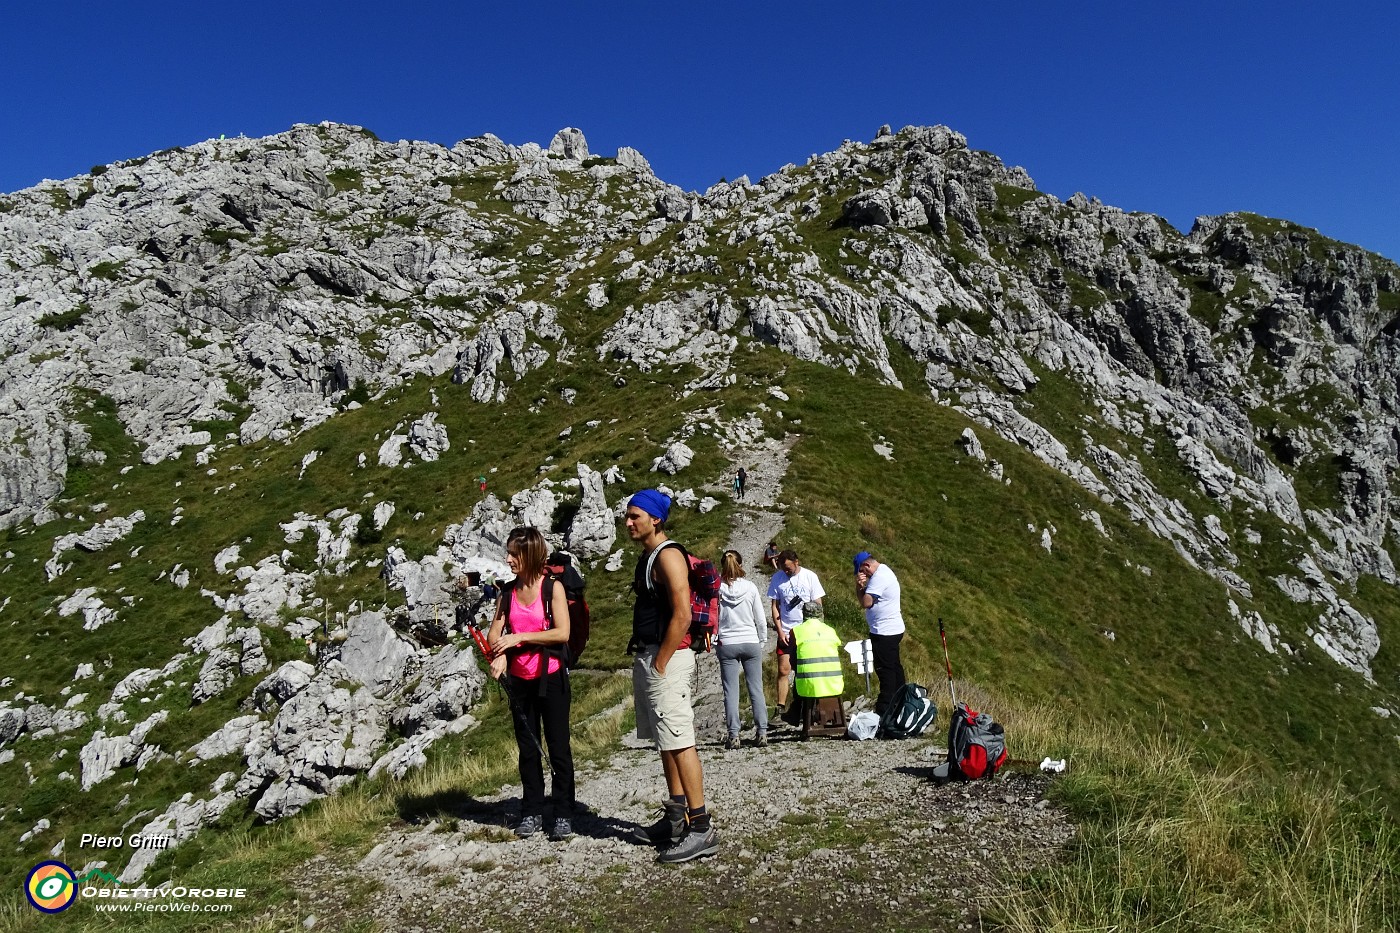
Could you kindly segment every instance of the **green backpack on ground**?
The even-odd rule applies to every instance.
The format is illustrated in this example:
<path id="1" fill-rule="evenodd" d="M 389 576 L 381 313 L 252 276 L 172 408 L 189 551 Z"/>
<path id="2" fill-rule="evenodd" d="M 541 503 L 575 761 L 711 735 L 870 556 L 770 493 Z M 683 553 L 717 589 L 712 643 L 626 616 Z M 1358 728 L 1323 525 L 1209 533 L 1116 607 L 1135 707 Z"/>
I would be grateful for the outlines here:
<path id="1" fill-rule="evenodd" d="M 936 719 L 936 706 L 930 698 L 926 689 L 918 684 L 906 683 L 897 690 L 891 703 L 882 716 L 880 723 L 880 736 L 884 738 L 897 739 L 916 737 L 922 734 Z"/>

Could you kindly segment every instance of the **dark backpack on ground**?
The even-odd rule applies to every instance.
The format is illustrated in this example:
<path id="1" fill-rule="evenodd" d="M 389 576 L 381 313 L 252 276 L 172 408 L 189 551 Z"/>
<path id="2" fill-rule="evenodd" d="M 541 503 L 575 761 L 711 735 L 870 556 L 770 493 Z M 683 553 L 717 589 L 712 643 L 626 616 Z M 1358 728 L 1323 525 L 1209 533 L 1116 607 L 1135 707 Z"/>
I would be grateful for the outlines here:
<path id="1" fill-rule="evenodd" d="M 985 713 L 980 713 L 959 702 L 953 711 L 949 728 L 947 777 L 968 780 L 991 778 L 1008 758 L 1003 727 Z"/>
<path id="2" fill-rule="evenodd" d="M 547 627 L 553 627 L 553 587 L 556 583 L 563 586 L 569 610 L 570 630 L 568 641 L 562 648 L 561 658 L 569 669 L 576 668 L 589 639 L 591 627 L 591 612 L 584 596 L 585 580 L 575 565 L 572 554 L 566 551 L 557 551 L 548 558 L 541 590 Z M 503 597 L 503 621 L 505 630 L 509 632 L 510 590 Z M 545 654 L 558 653 L 558 649 L 539 648 Z"/>
<path id="3" fill-rule="evenodd" d="M 883 738 L 900 739 L 920 736 L 936 719 L 936 705 L 929 697 L 926 689 L 920 685 L 906 682 L 896 692 L 880 721 L 879 735 Z"/>

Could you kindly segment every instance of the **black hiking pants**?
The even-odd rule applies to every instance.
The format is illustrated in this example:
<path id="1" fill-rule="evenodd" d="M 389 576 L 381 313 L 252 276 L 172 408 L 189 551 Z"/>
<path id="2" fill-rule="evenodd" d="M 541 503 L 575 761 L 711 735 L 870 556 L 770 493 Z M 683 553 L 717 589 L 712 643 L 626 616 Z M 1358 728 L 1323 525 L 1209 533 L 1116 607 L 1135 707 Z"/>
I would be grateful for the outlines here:
<path id="1" fill-rule="evenodd" d="M 552 796 L 558 816 L 571 816 L 575 801 L 575 777 L 570 738 L 571 687 L 567 673 L 561 670 L 546 676 L 542 696 L 540 679 L 526 680 L 508 674 L 513 721 L 519 756 L 518 760 L 523 792 L 522 814 L 542 814 L 546 801 L 541 746 L 547 747 L 550 760 Z"/>
<path id="2" fill-rule="evenodd" d="M 889 635 L 878 635 L 873 633 L 869 636 L 871 641 L 873 666 L 879 682 L 879 691 L 874 710 L 877 715 L 882 715 L 892 702 L 896 692 L 906 681 L 905 673 L 900 656 L 900 645 L 904 633 Z"/>

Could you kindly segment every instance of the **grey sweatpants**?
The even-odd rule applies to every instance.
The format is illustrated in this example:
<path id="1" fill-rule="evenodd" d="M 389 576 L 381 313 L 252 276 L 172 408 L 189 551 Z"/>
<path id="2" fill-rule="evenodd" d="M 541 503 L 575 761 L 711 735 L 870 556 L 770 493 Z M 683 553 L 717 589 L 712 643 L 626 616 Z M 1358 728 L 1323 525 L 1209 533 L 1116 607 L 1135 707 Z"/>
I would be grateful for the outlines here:
<path id="1" fill-rule="evenodd" d="M 737 737 L 740 732 L 739 693 L 739 673 L 742 666 L 752 706 L 754 719 L 759 734 L 765 734 L 768 726 L 768 717 L 762 677 L 763 646 L 754 643 L 734 645 L 721 644 L 717 650 L 722 679 L 728 735 Z"/>

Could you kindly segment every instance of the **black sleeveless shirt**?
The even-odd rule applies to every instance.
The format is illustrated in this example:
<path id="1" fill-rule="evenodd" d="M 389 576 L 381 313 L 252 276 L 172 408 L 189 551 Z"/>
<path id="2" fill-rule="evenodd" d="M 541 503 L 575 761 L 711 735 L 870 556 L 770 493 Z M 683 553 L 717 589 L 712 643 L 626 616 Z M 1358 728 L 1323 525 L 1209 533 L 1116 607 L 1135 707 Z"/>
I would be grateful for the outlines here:
<path id="1" fill-rule="evenodd" d="M 651 553 L 645 553 L 639 557 L 634 573 L 633 591 L 635 595 L 632 637 L 627 649 L 630 654 L 648 646 L 661 645 L 665 629 L 670 623 L 672 612 L 669 590 L 646 580 L 647 567 L 653 554 L 672 543 L 669 539 Z"/>

